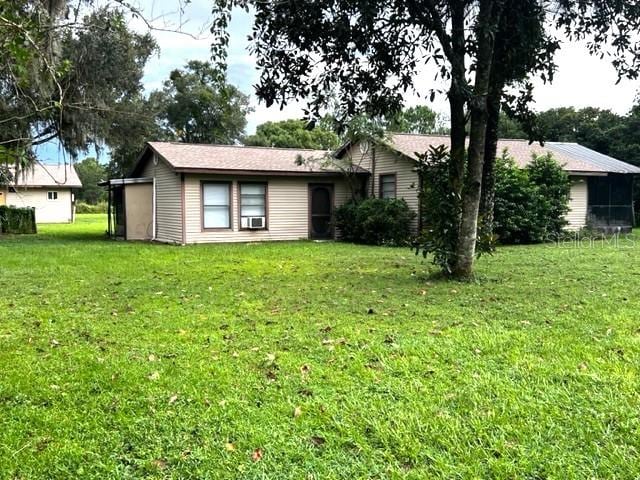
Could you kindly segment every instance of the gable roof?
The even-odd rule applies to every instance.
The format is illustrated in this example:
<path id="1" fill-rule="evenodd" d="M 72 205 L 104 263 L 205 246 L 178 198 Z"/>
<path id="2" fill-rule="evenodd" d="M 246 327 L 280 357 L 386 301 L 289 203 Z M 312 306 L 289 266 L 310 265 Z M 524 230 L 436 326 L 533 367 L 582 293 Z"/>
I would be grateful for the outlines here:
<path id="1" fill-rule="evenodd" d="M 554 158 L 563 166 L 566 171 L 578 173 L 640 173 L 640 168 L 602 154 L 576 143 L 558 142 L 546 142 L 543 147 L 538 143 L 529 144 L 528 140 L 498 140 L 498 155 L 506 149 L 519 167 L 523 167 L 531 162 L 534 154 L 541 155 L 551 152 Z M 450 136 L 392 133 L 388 144 L 390 148 L 414 160 L 419 160 L 415 152 L 426 152 L 430 146 L 445 145 L 450 146 Z"/>
<path id="2" fill-rule="evenodd" d="M 208 173 L 230 173 L 255 174 L 266 173 L 289 175 L 334 175 L 342 172 L 339 168 L 321 168 L 319 164 L 314 165 L 313 162 L 297 163 L 298 158 L 322 160 L 329 152 L 321 150 L 242 146 L 230 145 L 191 144 L 176 142 L 148 142 L 146 148 L 134 169 L 133 173 L 139 172 L 142 163 L 150 150 L 157 154 L 168 163 L 171 168 L 177 172 Z M 360 169 L 363 174 L 367 171 Z"/>
<path id="3" fill-rule="evenodd" d="M 61 164 L 50 164 L 36 163 L 31 168 L 19 171 L 11 184 L 17 187 L 45 187 L 68 188 L 82 188 L 82 184 L 73 165 Z"/>

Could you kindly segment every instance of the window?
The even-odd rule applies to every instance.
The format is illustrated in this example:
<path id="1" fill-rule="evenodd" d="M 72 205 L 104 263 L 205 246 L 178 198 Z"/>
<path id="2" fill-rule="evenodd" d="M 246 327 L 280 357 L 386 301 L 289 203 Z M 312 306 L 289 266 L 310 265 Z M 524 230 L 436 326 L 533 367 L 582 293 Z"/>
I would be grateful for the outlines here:
<path id="1" fill-rule="evenodd" d="M 396 174 L 386 174 L 384 175 L 380 175 L 380 191 L 379 196 L 384 199 L 389 198 L 391 199 L 396 198 Z"/>
<path id="2" fill-rule="evenodd" d="M 47 196 L 48 200 L 57 200 L 58 198 L 58 192 L 54 191 L 49 191 L 48 193 L 47 191 Z"/>
<path id="3" fill-rule="evenodd" d="M 263 183 L 239 183 L 240 193 L 240 214 L 241 228 L 266 228 L 266 201 L 267 185 Z M 258 220 L 250 220 L 250 218 L 264 218 L 263 223 Z"/>
<path id="4" fill-rule="evenodd" d="M 216 183 L 202 183 L 202 190 L 203 214 L 203 229 L 216 229 L 231 228 L 231 212 L 230 214 L 231 206 L 230 202 L 231 196 L 231 184 L 228 182 L 220 182 Z"/>

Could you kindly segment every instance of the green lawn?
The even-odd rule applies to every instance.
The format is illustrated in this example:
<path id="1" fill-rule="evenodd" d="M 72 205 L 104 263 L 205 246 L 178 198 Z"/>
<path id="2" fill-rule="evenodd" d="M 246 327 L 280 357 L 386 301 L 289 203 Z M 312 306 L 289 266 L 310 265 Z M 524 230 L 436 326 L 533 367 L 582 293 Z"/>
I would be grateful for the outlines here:
<path id="1" fill-rule="evenodd" d="M 311 479 L 404 478 L 614 478 L 640 478 L 640 237 L 621 240 L 619 244 L 577 248 L 544 246 L 501 248 L 494 257 L 483 257 L 478 264 L 479 280 L 474 283 L 450 283 L 429 279 L 430 265 L 407 250 L 306 242 L 181 247 L 108 241 L 103 238 L 105 217 L 85 215 L 75 225 L 43 226 L 37 236 L 0 238 L 0 479 L 211 478 Z"/>

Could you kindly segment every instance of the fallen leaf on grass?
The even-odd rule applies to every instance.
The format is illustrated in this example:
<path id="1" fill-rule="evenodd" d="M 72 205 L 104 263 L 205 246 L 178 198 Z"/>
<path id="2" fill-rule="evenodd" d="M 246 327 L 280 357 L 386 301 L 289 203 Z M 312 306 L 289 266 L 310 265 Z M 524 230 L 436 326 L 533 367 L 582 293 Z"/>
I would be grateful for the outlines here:
<path id="1" fill-rule="evenodd" d="M 161 470 L 166 468 L 167 466 L 167 461 L 163 459 L 156 459 L 152 461 L 152 463 L 156 468 L 161 469 Z"/>
<path id="2" fill-rule="evenodd" d="M 309 439 L 312 445 L 318 447 L 324 445 L 326 442 L 325 438 L 318 436 L 311 436 L 310 439 Z"/>
<path id="3" fill-rule="evenodd" d="M 171 396 L 168 401 L 169 404 L 172 404 L 176 402 L 178 398 L 178 396 L 179 395 L 175 394 Z"/>
<path id="4" fill-rule="evenodd" d="M 261 460 L 263 456 L 263 452 L 261 448 L 258 448 L 254 450 L 251 457 L 252 459 L 252 461 L 257 462 Z"/>
<path id="5" fill-rule="evenodd" d="M 302 411 L 301 407 L 297 406 L 294 410 L 293 413 L 293 417 L 296 418 L 300 417 L 302 415 Z"/>
<path id="6" fill-rule="evenodd" d="M 148 361 L 150 362 L 154 362 L 158 359 L 157 358 L 154 354 L 150 354 L 148 357 Z"/>
<path id="7" fill-rule="evenodd" d="M 308 375 L 310 371 L 310 367 L 309 366 L 305 364 L 300 367 L 300 371 L 303 376 L 307 376 Z"/>
<path id="8" fill-rule="evenodd" d="M 160 377 L 160 375 L 158 371 L 156 371 L 152 373 L 148 376 L 149 381 L 150 380 L 155 381 L 159 379 Z"/>
<path id="9" fill-rule="evenodd" d="M 51 347 L 58 347 L 60 345 L 59 341 L 58 341 L 55 339 L 51 339 L 50 343 Z"/>
<path id="10" fill-rule="evenodd" d="M 234 444 L 230 442 L 226 443 L 225 444 L 225 450 L 231 452 L 236 450 L 236 448 Z"/>

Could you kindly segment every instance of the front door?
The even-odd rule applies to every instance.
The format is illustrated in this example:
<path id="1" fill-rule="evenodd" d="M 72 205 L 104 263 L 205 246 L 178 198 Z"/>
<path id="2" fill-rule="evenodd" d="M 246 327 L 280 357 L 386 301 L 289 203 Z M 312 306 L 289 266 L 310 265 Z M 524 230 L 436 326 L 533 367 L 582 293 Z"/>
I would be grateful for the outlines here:
<path id="1" fill-rule="evenodd" d="M 333 184 L 309 184 L 309 237 L 312 239 L 329 239 L 333 238 L 332 214 L 333 214 Z"/>

